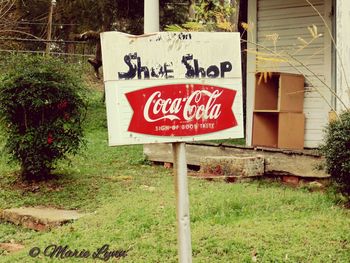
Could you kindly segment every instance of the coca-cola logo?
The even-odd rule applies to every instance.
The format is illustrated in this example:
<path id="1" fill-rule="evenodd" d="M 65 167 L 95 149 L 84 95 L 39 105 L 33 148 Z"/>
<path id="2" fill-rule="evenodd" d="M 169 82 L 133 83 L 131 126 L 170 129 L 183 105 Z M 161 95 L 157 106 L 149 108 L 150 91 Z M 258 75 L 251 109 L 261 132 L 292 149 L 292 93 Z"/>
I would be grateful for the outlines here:
<path id="1" fill-rule="evenodd" d="M 147 88 L 127 93 L 126 96 L 134 112 L 129 126 L 128 131 L 145 134 L 163 136 L 190 136 L 210 133 L 233 127 L 237 125 L 236 119 L 232 111 L 232 107 L 236 93 L 235 90 L 220 87 L 196 84 L 174 84 Z"/>

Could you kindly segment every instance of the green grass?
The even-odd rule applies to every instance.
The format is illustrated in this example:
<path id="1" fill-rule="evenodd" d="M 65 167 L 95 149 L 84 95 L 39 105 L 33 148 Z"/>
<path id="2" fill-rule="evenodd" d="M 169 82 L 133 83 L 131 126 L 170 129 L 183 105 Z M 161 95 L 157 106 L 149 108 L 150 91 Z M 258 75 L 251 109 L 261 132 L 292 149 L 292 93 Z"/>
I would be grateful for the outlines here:
<path id="1" fill-rule="evenodd" d="M 35 246 L 42 250 L 50 244 L 67 245 L 72 249 L 94 251 L 105 244 L 109 244 L 112 250 L 129 249 L 128 255 L 120 262 L 177 262 L 177 253 L 175 199 L 172 172 L 159 166 L 149 166 L 144 160 L 141 146 L 108 147 L 104 105 L 101 102 L 101 94 L 93 91 L 86 126 L 87 145 L 78 156 L 71 157 L 71 162 L 61 162 L 57 169 L 58 178 L 45 183 L 23 187 L 17 183 L 13 174 L 18 170 L 17 166 L 7 164 L 7 155 L 0 155 L 0 209 L 23 206 L 40 205 L 77 209 L 87 212 L 91 214 L 75 222 L 45 233 L 28 230 L 6 223 L 0 223 L 0 242 L 16 241 L 25 245 L 25 250 L 15 254 L 8 254 L 0 250 L 0 262 L 94 262 L 80 259 L 53 260 L 47 257 L 30 258 L 28 251 Z M 256 252 L 257 262 L 350 262 L 350 212 L 338 206 L 324 193 L 286 187 L 275 183 L 259 182 L 244 184 L 213 183 L 190 178 L 189 182 L 193 262 L 252 262 L 252 254 Z"/>

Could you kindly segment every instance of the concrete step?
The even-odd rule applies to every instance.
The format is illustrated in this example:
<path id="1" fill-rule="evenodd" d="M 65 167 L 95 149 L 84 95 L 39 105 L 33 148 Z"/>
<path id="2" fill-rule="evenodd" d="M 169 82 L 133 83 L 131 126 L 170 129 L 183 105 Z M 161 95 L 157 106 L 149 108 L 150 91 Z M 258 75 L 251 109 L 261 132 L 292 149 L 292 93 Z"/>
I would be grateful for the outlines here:
<path id="1" fill-rule="evenodd" d="M 13 253 L 24 249 L 25 248 L 22 244 L 10 243 L 0 243 L 0 251 L 1 249 L 7 251 L 9 253 Z"/>
<path id="2" fill-rule="evenodd" d="M 0 211 L 0 220 L 6 221 L 18 225 L 31 229 L 38 231 L 44 231 L 49 230 L 55 227 L 71 222 L 80 218 L 86 215 L 75 210 L 68 210 L 52 208 L 42 207 L 22 207 L 20 208 L 15 208 L 7 209 Z"/>

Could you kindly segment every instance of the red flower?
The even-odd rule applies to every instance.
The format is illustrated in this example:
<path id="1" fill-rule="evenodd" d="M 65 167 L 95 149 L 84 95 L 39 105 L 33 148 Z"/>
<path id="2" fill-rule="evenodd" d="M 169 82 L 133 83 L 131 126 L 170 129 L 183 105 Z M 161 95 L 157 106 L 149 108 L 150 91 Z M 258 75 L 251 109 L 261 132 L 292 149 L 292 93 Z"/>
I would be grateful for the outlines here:
<path id="1" fill-rule="evenodd" d="M 64 113 L 64 119 L 67 120 L 71 117 L 70 116 L 69 113 Z"/>
<path id="2" fill-rule="evenodd" d="M 50 132 L 48 133 L 47 142 L 49 145 L 53 143 L 54 139 L 51 133 Z"/>
<path id="3" fill-rule="evenodd" d="M 58 104 L 57 107 L 58 109 L 63 110 L 66 108 L 67 108 L 68 104 L 69 103 L 65 100 L 64 100 Z"/>

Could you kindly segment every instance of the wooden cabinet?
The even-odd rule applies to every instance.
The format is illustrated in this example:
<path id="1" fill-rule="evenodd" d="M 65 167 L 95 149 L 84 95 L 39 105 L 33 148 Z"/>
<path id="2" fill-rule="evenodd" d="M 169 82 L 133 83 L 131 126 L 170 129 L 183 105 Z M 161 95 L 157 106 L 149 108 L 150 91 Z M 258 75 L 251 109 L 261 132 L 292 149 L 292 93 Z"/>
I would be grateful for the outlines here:
<path id="1" fill-rule="evenodd" d="M 260 73 L 256 74 L 255 96 L 253 118 L 253 146 L 259 146 L 292 149 L 304 149 L 304 137 L 305 117 L 303 113 L 304 89 L 304 77 L 300 75 L 284 73 L 273 73 L 266 81 L 263 79 L 259 81 L 260 77 Z"/>

